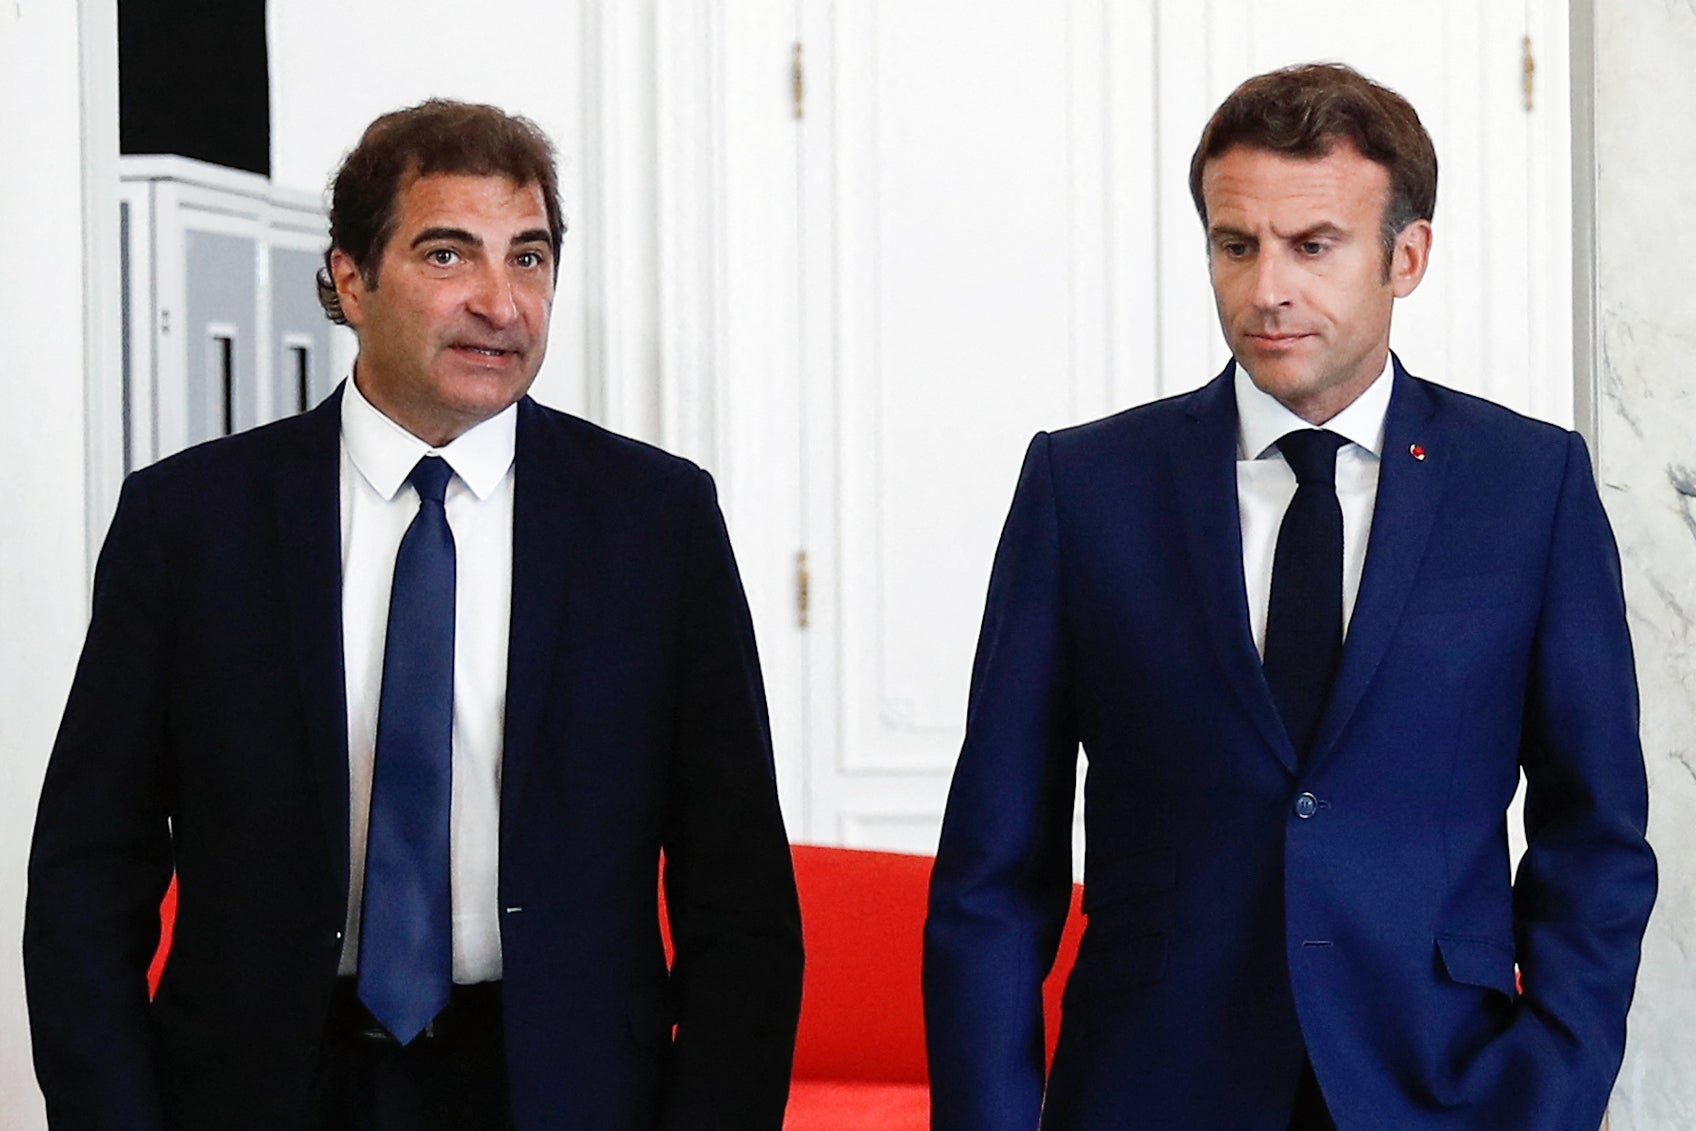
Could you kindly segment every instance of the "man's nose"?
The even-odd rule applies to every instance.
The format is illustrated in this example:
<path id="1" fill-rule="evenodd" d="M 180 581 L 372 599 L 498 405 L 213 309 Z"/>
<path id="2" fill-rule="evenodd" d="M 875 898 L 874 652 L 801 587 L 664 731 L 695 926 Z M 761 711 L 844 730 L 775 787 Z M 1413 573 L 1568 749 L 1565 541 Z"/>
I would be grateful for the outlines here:
<path id="1" fill-rule="evenodd" d="M 1289 266 L 1281 255 L 1271 250 L 1264 250 L 1256 258 L 1254 266 L 1254 302 L 1257 308 L 1271 310 L 1287 305 L 1290 301 L 1291 280 Z"/>
<path id="2" fill-rule="evenodd" d="M 468 297 L 467 306 L 470 311 L 494 326 L 507 326 L 518 319 L 518 311 L 513 278 L 504 264 L 490 262 L 477 273 L 476 283 Z"/>

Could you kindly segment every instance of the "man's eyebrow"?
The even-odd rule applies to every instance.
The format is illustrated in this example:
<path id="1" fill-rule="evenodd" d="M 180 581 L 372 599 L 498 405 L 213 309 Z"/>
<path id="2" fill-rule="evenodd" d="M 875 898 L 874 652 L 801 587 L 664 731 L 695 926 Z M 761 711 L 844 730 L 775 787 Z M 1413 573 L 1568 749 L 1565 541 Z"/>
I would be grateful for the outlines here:
<path id="1" fill-rule="evenodd" d="M 1345 230 L 1333 222 L 1323 221 L 1290 237 L 1291 242 L 1299 243 L 1318 238 L 1340 239 L 1348 235 Z"/>
<path id="2" fill-rule="evenodd" d="M 1293 243 L 1299 243 L 1318 238 L 1340 239 L 1347 236 L 1347 231 L 1332 221 L 1323 221 L 1319 223 L 1288 236 L 1276 233 L 1281 238 Z M 1223 225 L 1211 225 L 1208 230 L 1208 239 L 1215 241 L 1222 238 L 1235 238 L 1258 243 L 1258 237 L 1251 233 Z"/>
<path id="3" fill-rule="evenodd" d="M 512 246 L 535 243 L 543 243 L 551 245 L 552 241 L 552 233 L 546 229 L 531 229 L 519 233 L 512 238 L 511 242 Z"/>
<path id="4" fill-rule="evenodd" d="M 417 234 L 409 245 L 414 248 L 426 243 L 438 241 L 447 241 L 476 246 L 482 246 L 481 239 L 466 229 L 447 227 L 431 227 L 423 230 Z"/>
<path id="5" fill-rule="evenodd" d="M 1257 239 L 1251 233 L 1223 225 L 1209 225 L 1208 236 L 1210 241 L 1216 240 L 1227 237 L 1232 237 L 1247 240 L 1253 240 Z"/>

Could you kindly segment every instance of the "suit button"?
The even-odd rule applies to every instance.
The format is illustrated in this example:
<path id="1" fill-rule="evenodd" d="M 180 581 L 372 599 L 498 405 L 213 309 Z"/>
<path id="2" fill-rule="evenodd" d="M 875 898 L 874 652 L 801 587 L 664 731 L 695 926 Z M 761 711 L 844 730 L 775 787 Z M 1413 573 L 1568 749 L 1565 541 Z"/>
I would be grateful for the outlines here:
<path id="1" fill-rule="evenodd" d="M 1294 810 L 1297 817 L 1304 820 L 1313 817 L 1318 809 L 1318 802 L 1314 795 L 1308 792 L 1303 792 L 1295 799 Z"/>

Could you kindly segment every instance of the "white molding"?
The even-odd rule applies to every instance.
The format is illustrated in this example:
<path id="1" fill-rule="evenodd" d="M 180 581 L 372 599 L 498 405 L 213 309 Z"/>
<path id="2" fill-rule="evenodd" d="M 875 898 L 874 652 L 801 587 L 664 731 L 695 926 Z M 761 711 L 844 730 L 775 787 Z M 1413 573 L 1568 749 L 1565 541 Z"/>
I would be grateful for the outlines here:
<path id="1" fill-rule="evenodd" d="M 1530 316 L 1533 321 L 1530 346 L 1528 402 L 1533 415 L 1567 426 L 1575 423 L 1581 372 L 1573 369 L 1570 387 L 1552 379 L 1575 358 L 1575 311 L 1565 294 L 1577 286 L 1578 218 L 1574 210 L 1576 172 L 1572 153 L 1580 124 L 1574 119 L 1571 33 L 1568 0 L 1530 0 L 1526 18 L 1535 53 L 1535 97 L 1528 141 L 1530 239 L 1527 244 Z"/>
<path id="2" fill-rule="evenodd" d="M 1240 67 L 1223 74 L 1227 67 L 1216 26 L 1235 26 L 1246 6 L 1216 14 L 1217 0 L 1201 4 L 1188 0 L 1157 0 L 1154 19 L 1155 113 L 1154 201 L 1156 230 L 1152 248 L 1156 264 L 1156 333 L 1155 395 L 1167 395 L 1191 389 L 1217 369 L 1227 355 L 1219 339 L 1207 271 L 1203 233 L 1187 188 L 1187 169 L 1201 129 L 1218 102 L 1247 73 Z"/>
<path id="3" fill-rule="evenodd" d="M 1153 5 L 1109 4 L 1101 47 L 1106 75 L 1107 194 L 1110 210 L 1106 224 L 1108 308 L 1110 335 L 1107 362 L 1109 412 L 1154 399 L 1160 391 L 1161 327 L 1160 244 L 1150 240 L 1151 219 L 1158 216 L 1162 191 L 1183 191 L 1178 187 L 1161 185 L 1159 158 L 1160 133 L 1157 15 Z"/>
<path id="4" fill-rule="evenodd" d="M 805 838 L 816 841 L 841 834 L 832 818 L 836 807 L 836 754 L 844 745 L 843 678 L 847 668 L 840 622 L 846 594 L 839 527 L 840 418 L 837 383 L 841 365 L 837 329 L 841 321 L 839 230 L 841 222 L 836 163 L 845 136 L 835 91 L 835 71 L 840 65 L 839 16 L 832 0 L 801 3 L 798 36 L 805 66 L 805 113 L 797 143 L 799 281 L 797 371 L 800 399 L 801 530 L 812 571 L 810 623 L 802 653 L 802 828 Z"/>
<path id="5" fill-rule="evenodd" d="M 724 105 L 724 14 L 713 0 L 674 0 L 656 22 L 656 218 L 658 312 L 657 327 L 659 432 L 661 444 L 706 466 L 716 466 L 724 445 L 720 408 L 725 365 L 725 247 L 726 215 L 723 161 L 726 137 Z"/>
<path id="6" fill-rule="evenodd" d="M 127 403 L 129 442 L 124 466 L 139 468 L 157 459 L 158 441 L 156 413 L 157 353 L 153 319 L 157 304 L 153 266 L 157 259 L 156 226 L 152 185 L 144 183 L 119 183 L 119 198 L 129 209 L 129 246 L 126 266 L 129 301 L 123 315 L 129 345 Z M 136 247 L 137 232 L 147 241 L 144 247 Z"/>
<path id="7" fill-rule="evenodd" d="M 661 431 L 657 357 L 658 303 L 655 215 L 656 0 L 586 0 L 583 6 L 584 167 L 582 236 L 585 260 L 585 379 L 588 414 L 595 420 L 626 435 L 658 443 Z"/>
<path id="8" fill-rule="evenodd" d="M 117 0 L 78 0 L 82 225 L 85 511 L 86 562 L 90 577 L 121 487 L 124 470 L 123 312 L 119 249 L 121 237 L 118 176 L 119 131 L 118 120 Z"/>
<path id="9" fill-rule="evenodd" d="M 1571 159 L 1572 349 L 1574 426 L 1589 443 L 1593 461 L 1600 462 L 1602 437 L 1599 418 L 1601 365 L 1596 255 L 1597 237 L 1598 165 L 1596 159 L 1596 67 L 1595 0 L 1570 0 L 1568 33 Z"/>
<path id="10" fill-rule="evenodd" d="M 835 844 L 856 849 L 905 853 L 934 856 L 943 814 L 937 809 L 899 810 L 890 807 L 861 811 L 840 811 L 837 815 Z"/>
<path id="11" fill-rule="evenodd" d="M 842 836 L 833 818 L 840 792 L 836 786 L 836 753 L 846 743 L 843 688 L 849 672 L 840 620 L 847 592 L 840 534 L 840 492 L 841 406 L 837 400 L 841 358 L 838 328 L 842 322 L 840 235 L 846 223 L 836 181 L 836 162 L 847 141 L 836 94 L 836 72 L 843 66 L 840 15 L 833 0 L 802 3 L 799 33 L 806 73 L 806 117 L 799 132 L 799 249 L 802 263 L 797 374 L 801 388 L 801 496 L 802 532 L 812 570 L 811 621 L 802 658 L 802 834 L 814 842 Z"/>

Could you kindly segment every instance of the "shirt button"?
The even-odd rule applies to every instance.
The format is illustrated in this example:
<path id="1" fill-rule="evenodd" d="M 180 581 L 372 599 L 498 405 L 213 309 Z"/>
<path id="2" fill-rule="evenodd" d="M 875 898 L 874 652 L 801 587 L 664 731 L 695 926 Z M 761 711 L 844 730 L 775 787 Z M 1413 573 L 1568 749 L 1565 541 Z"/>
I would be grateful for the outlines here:
<path id="1" fill-rule="evenodd" d="M 1303 792 L 1295 799 L 1294 811 L 1298 818 L 1306 820 L 1314 816 L 1318 809 L 1318 802 L 1314 795 L 1308 792 Z"/>

